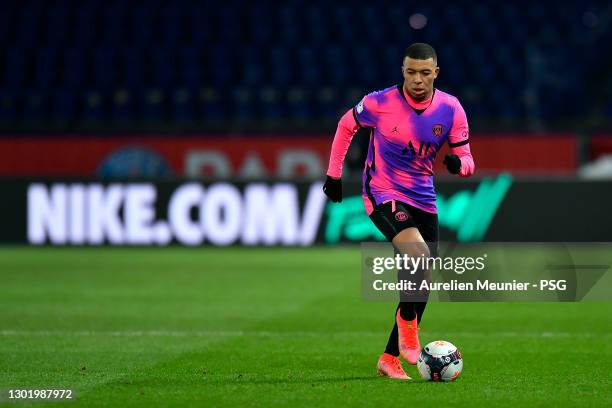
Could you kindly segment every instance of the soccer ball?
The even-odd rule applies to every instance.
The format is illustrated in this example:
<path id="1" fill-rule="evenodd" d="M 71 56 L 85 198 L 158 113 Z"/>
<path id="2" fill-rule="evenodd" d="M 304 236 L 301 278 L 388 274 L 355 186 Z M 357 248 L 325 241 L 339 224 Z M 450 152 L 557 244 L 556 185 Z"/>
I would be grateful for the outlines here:
<path id="1" fill-rule="evenodd" d="M 452 343 L 440 340 L 429 343 L 422 350 L 417 365 L 419 373 L 424 380 L 437 382 L 442 381 L 446 382 L 455 380 L 461 373 L 463 366 L 463 360 L 460 352 Z"/>

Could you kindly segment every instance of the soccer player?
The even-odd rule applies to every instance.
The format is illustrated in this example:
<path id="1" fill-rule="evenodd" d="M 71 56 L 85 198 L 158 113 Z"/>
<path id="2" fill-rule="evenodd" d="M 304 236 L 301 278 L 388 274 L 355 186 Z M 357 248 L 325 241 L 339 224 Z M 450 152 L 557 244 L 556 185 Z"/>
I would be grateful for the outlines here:
<path id="1" fill-rule="evenodd" d="M 465 112 L 457 98 L 432 86 L 439 73 L 435 49 L 424 43 L 414 43 L 406 49 L 402 65 L 403 83 L 366 95 L 356 106 L 345 113 L 340 120 L 334 137 L 324 191 L 332 202 L 342 202 L 342 185 L 341 178 L 343 162 L 353 136 L 359 128 L 370 128 L 370 140 L 363 176 L 363 198 L 366 211 L 375 225 L 400 253 L 406 253 L 410 256 L 437 256 L 438 224 L 435 189 L 433 183 L 433 166 L 437 153 L 446 141 L 452 152 L 445 156 L 443 163 L 450 173 L 463 177 L 471 176 L 476 168 L 470 152 L 468 124 Z M 385 351 L 379 359 L 377 367 L 379 374 L 397 379 L 410 379 L 403 369 L 399 356 L 411 364 L 416 364 L 420 353 L 418 327 L 427 303 L 400 300 L 395 315 L 395 321 Z"/>

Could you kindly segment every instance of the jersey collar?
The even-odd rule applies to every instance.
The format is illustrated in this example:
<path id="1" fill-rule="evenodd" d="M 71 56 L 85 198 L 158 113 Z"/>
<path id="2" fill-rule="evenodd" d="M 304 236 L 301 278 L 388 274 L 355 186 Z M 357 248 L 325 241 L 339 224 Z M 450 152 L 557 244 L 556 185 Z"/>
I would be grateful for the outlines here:
<path id="1" fill-rule="evenodd" d="M 401 83 L 397 85 L 397 87 L 398 91 L 402 98 L 411 109 L 415 112 L 420 115 L 421 114 L 428 108 L 432 105 L 435 96 L 436 90 L 434 87 L 431 98 L 428 105 L 424 108 L 422 109 L 418 109 L 416 108 L 408 101 L 404 92 L 403 85 L 402 83 Z"/>

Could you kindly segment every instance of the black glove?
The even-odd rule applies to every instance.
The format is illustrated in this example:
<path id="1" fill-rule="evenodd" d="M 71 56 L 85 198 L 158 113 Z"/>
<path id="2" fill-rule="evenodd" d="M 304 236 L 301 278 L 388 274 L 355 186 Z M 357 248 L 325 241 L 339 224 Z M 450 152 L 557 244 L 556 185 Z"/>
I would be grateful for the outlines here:
<path id="1" fill-rule="evenodd" d="M 461 168 L 461 162 L 458 156 L 454 154 L 446 154 L 443 163 L 451 174 L 457 174 L 460 172 Z"/>
<path id="2" fill-rule="evenodd" d="M 341 179 L 335 179 L 328 176 L 326 180 L 323 187 L 323 191 L 329 198 L 333 202 L 342 202 L 342 183 Z"/>

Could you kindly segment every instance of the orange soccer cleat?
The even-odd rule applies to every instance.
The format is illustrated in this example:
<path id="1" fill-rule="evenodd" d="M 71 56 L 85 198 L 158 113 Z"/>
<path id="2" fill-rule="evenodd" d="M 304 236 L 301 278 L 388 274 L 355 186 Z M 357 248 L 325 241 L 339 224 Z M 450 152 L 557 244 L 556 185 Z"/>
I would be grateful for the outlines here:
<path id="1" fill-rule="evenodd" d="M 377 368 L 378 372 L 380 376 L 385 376 L 394 379 L 409 380 L 411 379 L 404 371 L 399 358 L 386 353 L 383 353 L 378 361 Z"/>
<path id="2" fill-rule="evenodd" d="M 418 337 L 418 331 L 417 318 L 409 321 L 402 319 L 399 308 L 396 315 L 396 320 L 398 327 L 398 339 L 400 355 L 410 364 L 415 365 L 417 364 L 421 349 Z"/>

